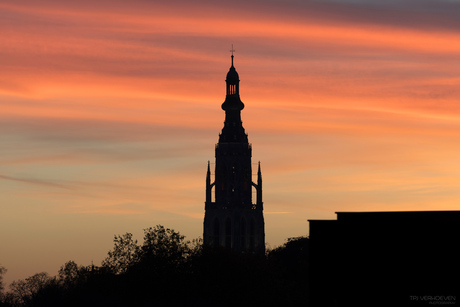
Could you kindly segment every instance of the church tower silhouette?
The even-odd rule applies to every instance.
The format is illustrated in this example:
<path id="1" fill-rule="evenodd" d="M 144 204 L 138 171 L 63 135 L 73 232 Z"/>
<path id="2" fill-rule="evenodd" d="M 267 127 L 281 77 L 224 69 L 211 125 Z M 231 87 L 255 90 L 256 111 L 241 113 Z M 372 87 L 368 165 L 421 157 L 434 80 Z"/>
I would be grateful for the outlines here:
<path id="1" fill-rule="evenodd" d="M 265 249 L 265 239 L 262 194 L 262 181 L 260 161 L 258 165 L 257 183 L 252 182 L 252 165 L 251 161 L 252 147 L 248 141 L 248 137 L 242 125 L 241 116 L 241 110 L 245 107 L 239 96 L 239 76 L 233 64 L 234 55 L 232 50 L 231 62 L 232 64 L 226 78 L 226 98 L 221 108 L 225 111 L 225 120 L 222 132 L 219 136 L 219 140 L 215 147 L 215 171 L 214 182 L 211 182 L 211 172 L 209 160 L 207 169 L 206 184 L 206 193 L 203 243 L 208 246 L 221 246 L 237 252 L 244 252 L 264 255 Z M 253 186 L 256 192 L 256 204 L 252 203 L 252 196 Z M 212 188 L 216 194 L 212 202 Z"/>

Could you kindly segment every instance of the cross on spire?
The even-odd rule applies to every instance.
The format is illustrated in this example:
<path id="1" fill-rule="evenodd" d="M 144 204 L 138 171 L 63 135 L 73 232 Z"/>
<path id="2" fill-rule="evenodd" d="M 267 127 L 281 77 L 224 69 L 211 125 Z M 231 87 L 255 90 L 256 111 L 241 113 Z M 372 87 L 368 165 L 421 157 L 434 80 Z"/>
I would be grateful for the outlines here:
<path id="1" fill-rule="evenodd" d="M 233 54 L 235 51 L 233 48 L 233 43 L 232 45 L 232 49 L 230 51 L 232 54 L 231 56 L 232 60 L 232 67 L 233 65 L 233 61 L 234 55 Z"/>

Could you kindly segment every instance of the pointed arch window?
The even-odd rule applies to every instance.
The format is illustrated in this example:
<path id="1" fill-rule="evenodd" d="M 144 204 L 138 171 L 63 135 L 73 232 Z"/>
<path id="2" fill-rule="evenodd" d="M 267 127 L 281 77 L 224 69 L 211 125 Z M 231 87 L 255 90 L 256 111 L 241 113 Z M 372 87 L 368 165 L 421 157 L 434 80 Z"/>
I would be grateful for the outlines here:
<path id="1" fill-rule="evenodd" d="M 241 220 L 240 235 L 241 233 L 241 249 L 242 251 L 246 251 L 247 247 L 247 237 L 246 230 L 247 232 L 246 220 L 247 219 L 243 218 Z"/>
<path id="2" fill-rule="evenodd" d="M 232 228 L 231 219 L 229 218 L 227 218 L 225 222 L 225 247 L 227 248 L 231 248 L 232 243 L 231 240 L 232 235 L 231 237 Z"/>
<path id="3" fill-rule="evenodd" d="M 254 218 L 251 218 L 250 223 L 249 229 L 249 233 L 250 249 L 253 250 L 255 249 L 255 222 Z"/>
<path id="4" fill-rule="evenodd" d="M 217 216 L 214 220 L 213 225 L 213 235 L 212 242 L 213 246 L 217 246 L 219 245 L 220 233 L 220 224 L 218 219 Z"/>

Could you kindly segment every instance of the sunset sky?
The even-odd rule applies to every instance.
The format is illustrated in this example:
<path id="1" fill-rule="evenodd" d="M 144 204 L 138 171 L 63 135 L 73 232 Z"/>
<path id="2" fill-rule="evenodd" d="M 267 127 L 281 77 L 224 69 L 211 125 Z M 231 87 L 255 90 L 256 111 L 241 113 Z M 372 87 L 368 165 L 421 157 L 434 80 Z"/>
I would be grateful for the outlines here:
<path id="1" fill-rule="evenodd" d="M 456 210 L 460 208 L 460 1 L 434 0 L 347 0 L 343 1 L 275 0 L 245 1 L 67 0 L 2 0 L 0 6 L 0 264 L 7 268 L 6 283 L 43 271 L 54 275 L 68 259 L 83 265 L 98 265 L 112 247 L 113 235 L 131 232 L 141 241 L 144 228 L 160 224 L 180 232 L 190 240 L 202 236 L 207 160 L 214 162 L 214 147 L 224 122 L 225 77 L 230 66 L 231 45 L 235 50 L 235 65 L 240 77 L 240 96 L 246 107 L 242 112 L 243 123 L 253 147 L 253 163 L 261 162 L 264 185 L 264 205 L 266 241 L 272 248 L 280 245 L 289 237 L 308 235 L 308 219 L 333 219 L 337 211 L 425 210 Z"/>

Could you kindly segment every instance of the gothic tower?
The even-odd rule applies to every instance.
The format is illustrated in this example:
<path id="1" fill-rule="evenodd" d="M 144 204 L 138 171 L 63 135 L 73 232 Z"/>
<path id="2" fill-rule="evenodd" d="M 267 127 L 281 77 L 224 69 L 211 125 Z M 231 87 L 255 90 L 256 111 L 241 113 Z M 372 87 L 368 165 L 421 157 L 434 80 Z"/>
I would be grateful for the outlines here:
<path id="1" fill-rule="evenodd" d="M 221 246 L 239 252 L 245 252 L 263 255 L 265 250 L 265 241 L 262 194 L 262 179 L 259 161 L 257 183 L 252 182 L 252 166 L 251 162 L 252 146 L 248 141 L 248 137 L 242 125 L 241 116 L 241 110 L 245 107 L 239 96 L 239 76 L 233 65 L 233 53 L 232 55 L 232 64 L 226 78 L 226 98 L 221 108 L 225 111 L 225 120 L 222 132 L 219 136 L 219 140 L 215 147 L 215 171 L 214 182 L 211 182 L 211 169 L 208 161 L 206 181 L 206 193 L 204 227 L 204 244 L 210 246 Z M 253 205 L 252 196 L 253 187 L 256 192 L 256 201 Z M 214 202 L 211 194 L 214 188 Z"/>

